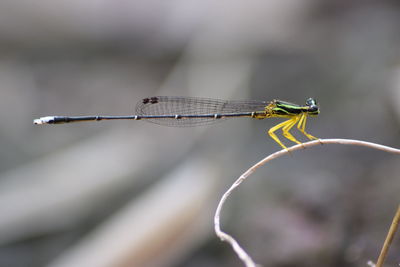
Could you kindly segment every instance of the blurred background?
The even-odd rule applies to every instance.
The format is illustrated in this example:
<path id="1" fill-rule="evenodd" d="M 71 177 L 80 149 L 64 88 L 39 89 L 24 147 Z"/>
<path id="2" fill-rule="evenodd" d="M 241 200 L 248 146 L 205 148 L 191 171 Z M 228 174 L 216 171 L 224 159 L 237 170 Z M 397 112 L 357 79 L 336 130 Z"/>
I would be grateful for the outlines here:
<path id="1" fill-rule="evenodd" d="M 96 267 L 149 266 L 243 266 L 230 247 L 214 236 L 213 217 L 219 199 L 237 177 L 256 162 L 281 148 L 267 135 L 267 130 L 282 120 L 232 119 L 212 126 L 191 128 L 170 128 L 139 121 L 121 121 L 35 126 L 31 120 L 46 115 L 127 115 L 133 113 L 136 103 L 145 97 L 160 95 L 196 96 L 234 100 L 250 99 L 263 100 L 281 99 L 301 104 L 309 97 L 317 98 L 321 109 L 320 117 L 308 119 L 307 131 L 320 138 L 352 138 L 400 148 L 400 3 L 396 1 L 279 0 L 221 1 L 176 0 L 172 1 L 32 1 L 2 0 L 0 7 L 0 266 L 14 267 L 37 266 L 65 267 L 86 266 Z M 400 157 L 360 147 L 327 145 L 293 153 L 271 162 L 257 171 L 229 198 L 222 213 L 222 228 L 234 236 L 256 262 L 266 266 L 365 266 L 368 260 L 376 260 L 399 201 L 400 179 Z M 400 261 L 400 244 L 397 237 L 390 251 L 387 266 L 397 266 Z"/>

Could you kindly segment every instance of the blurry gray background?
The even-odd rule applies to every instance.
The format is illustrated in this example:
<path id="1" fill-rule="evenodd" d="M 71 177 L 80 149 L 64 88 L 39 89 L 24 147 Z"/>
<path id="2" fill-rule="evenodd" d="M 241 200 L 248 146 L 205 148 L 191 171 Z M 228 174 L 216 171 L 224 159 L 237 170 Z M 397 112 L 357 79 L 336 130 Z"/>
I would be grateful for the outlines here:
<path id="1" fill-rule="evenodd" d="M 309 97 L 317 98 L 321 108 L 320 117 L 308 119 L 308 131 L 319 138 L 352 138 L 400 147 L 400 5 L 399 1 L 273 0 L 227 1 L 116 1 L 104 0 L 82 1 L 22 1 L 2 0 L 0 6 L 0 266 L 14 267 L 31 266 L 108 266 L 243 266 L 230 247 L 215 237 L 212 226 L 214 211 L 221 195 L 242 172 L 259 160 L 281 148 L 267 135 L 267 130 L 281 120 L 234 119 L 208 127 L 186 128 L 169 128 L 138 121 L 123 121 L 34 126 L 32 119 L 48 115 L 113 115 L 132 114 L 137 100 L 156 95 L 198 96 L 234 100 L 246 99 L 269 100 L 277 98 L 301 104 Z M 260 169 L 230 197 L 222 214 L 222 228 L 232 234 L 257 262 L 267 266 L 366 266 L 367 261 L 376 259 L 399 201 L 400 179 L 400 159 L 396 156 L 358 147 L 327 145 L 297 152 L 274 161 Z M 398 237 L 391 248 L 387 266 L 395 266 L 400 262 Z"/>

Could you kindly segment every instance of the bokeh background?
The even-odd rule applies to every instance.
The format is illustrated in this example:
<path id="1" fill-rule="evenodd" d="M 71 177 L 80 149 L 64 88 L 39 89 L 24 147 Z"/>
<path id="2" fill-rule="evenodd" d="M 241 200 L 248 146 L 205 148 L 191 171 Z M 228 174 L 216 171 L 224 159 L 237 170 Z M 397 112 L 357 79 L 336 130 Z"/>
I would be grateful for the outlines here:
<path id="1" fill-rule="evenodd" d="M 124 121 L 38 126 L 31 124 L 34 118 L 50 115 L 132 114 L 136 103 L 145 97 L 159 95 L 199 96 L 232 100 L 247 99 L 271 100 L 276 98 L 303 104 L 307 97 L 317 98 L 321 108 L 321 115 L 308 121 L 308 132 L 322 138 L 353 138 L 400 148 L 400 1 L 324 0 L 174 1 L 114 1 L 104 0 L 82 1 L 22 1 L 2 0 L 0 7 L 0 266 L 11 267 L 39 266 L 64 267 L 89 266 L 119 267 L 126 266 L 243 266 L 230 247 L 214 236 L 213 217 L 219 198 L 238 176 L 260 159 L 280 149 L 265 132 L 281 120 L 232 119 L 209 127 L 185 128 L 169 128 L 138 121 Z M 376 259 L 399 201 L 400 179 L 400 157 L 360 147 L 327 145 L 297 152 L 274 161 L 260 169 L 231 196 L 222 213 L 222 228 L 232 234 L 257 262 L 266 266 L 366 266 L 367 261 Z M 390 251 L 387 266 L 397 266 L 400 261 L 400 244 L 397 237 Z"/>

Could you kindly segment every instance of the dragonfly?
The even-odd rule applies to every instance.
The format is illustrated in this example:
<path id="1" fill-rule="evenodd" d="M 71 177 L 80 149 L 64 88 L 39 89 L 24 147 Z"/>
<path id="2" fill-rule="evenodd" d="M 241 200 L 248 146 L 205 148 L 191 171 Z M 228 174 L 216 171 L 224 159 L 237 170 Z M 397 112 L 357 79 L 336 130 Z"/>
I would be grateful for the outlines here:
<path id="1" fill-rule="evenodd" d="M 58 124 L 78 122 L 109 120 L 142 120 L 160 125 L 178 127 L 186 127 L 212 124 L 230 118 L 247 117 L 256 119 L 279 118 L 286 118 L 286 120 L 274 126 L 268 130 L 269 136 L 284 149 L 288 149 L 277 136 L 275 132 L 281 129 L 283 137 L 295 143 L 302 144 L 289 132 L 296 124 L 298 130 L 310 140 L 316 140 L 318 139 L 305 131 L 306 123 L 308 117 L 315 117 L 321 112 L 315 99 L 311 98 L 306 99 L 305 104 L 300 105 L 276 99 L 271 101 L 249 100 L 236 100 L 232 101 L 198 97 L 164 96 L 156 96 L 143 99 L 136 104 L 135 115 L 111 116 L 106 115 L 84 116 L 50 116 L 42 117 L 33 121 L 34 124 Z"/>

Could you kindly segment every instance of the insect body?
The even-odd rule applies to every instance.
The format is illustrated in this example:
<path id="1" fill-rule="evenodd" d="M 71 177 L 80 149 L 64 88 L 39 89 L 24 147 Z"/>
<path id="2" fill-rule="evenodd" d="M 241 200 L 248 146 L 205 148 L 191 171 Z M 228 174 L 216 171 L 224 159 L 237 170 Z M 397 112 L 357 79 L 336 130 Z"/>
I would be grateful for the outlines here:
<path id="1" fill-rule="evenodd" d="M 276 117 L 288 118 L 289 119 L 271 128 L 268 132 L 271 137 L 283 148 L 288 149 L 279 139 L 274 132 L 281 129 L 284 136 L 288 139 L 296 143 L 301 144 L 290 132 L 291 128 L 296 125 L 299 131 L 311 140 L 318 139 L 305 131 L 306 121 L 308 116 L 317 116 L 319 113 L 319 109 L 315 100 L 311 98 L 307 99 L 304 106 L 299 105 L 279 100 L 268 101 L 253 101 L 249 100 L 235 101 L 229 101 L 214 99 L 194 97 L 182 97 L 158 96 L 143 99 L 136 105 L 136 115 L 120 116 L 52 116 L 44 117 L 34 120 L 34 124 L 56 124 L 87 121 L 114 120 L 126 119 L 133 120 L 144 120 L 161 125 L 181 127 L 202 125 L 209 124 L 229 118 L 240 117 L 249 117 L 258 119 L 262 119 Z"/>

